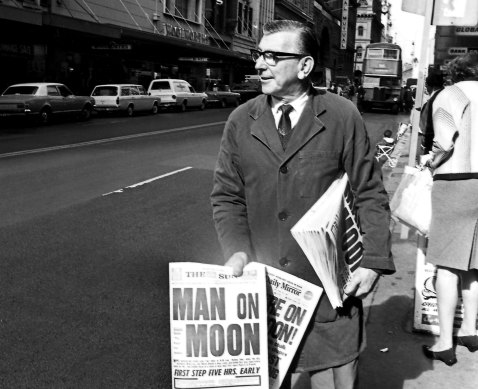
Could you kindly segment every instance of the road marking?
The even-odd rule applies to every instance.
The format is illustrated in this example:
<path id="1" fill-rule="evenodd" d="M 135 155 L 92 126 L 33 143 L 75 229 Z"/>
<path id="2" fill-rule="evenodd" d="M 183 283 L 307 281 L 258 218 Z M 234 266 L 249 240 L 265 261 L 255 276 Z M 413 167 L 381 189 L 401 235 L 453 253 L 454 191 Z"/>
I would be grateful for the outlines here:
<path id="1" fill-rule="evenodd" d="M 225 120 L 220 122 L 216 122 L 184 127 L 175 128 L 166 130 L 158 130 L 158 131 L 120 136 L 112 138 L 89 141 L 71 144 L 28 150 L 0 154 L 0 158 L 5 158 L 9 157 L 33 154 L 75 148 L 94 145 L 138 138 L 157 135 L 179 132 L 193 129 L 219 125 L 225 125 Z"/>
<path id="2" fill-rule="evenodd" d="M 107 193 L 101 196 L 105 196 L 116 193 L 123 193 L 125 189 L 130 189 L 138 187 L 154 181 L 163 178 L 182 172 L 193 168 L 191 167 L 187 167 L 167 173 L 144 181 L 131 185 L 124 188 Z"/>

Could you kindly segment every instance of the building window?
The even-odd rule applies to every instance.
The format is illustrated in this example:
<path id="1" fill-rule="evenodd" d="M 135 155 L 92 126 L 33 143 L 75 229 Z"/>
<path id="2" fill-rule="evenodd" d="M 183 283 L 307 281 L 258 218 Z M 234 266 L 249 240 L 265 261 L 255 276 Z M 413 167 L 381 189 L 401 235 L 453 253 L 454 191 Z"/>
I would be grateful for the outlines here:
<path id="1" fill-rule="evenodd" d="M 358 29 L 358 36 L 363 36 L 364 34 L 364 28 L 363 26 L 359 26 Z"/>
<path id="2" fill-rule="evenodd" d="M 238 14 L 237 33 L 252 37 L 253 13 L 253 9 L 247 3 L 239 1 L 238 4 Z"/>
<path id="3" fill-rule="evenodd" d="M 175 14 L 178 16 L 182 17 L 187 18 L 188 12 L 188 0 L 176 0 L 175 3 Z"/>
<path id="4" fill-rule="evenodd" d="M 201 20 L 200 16 L 202 5 L 201 0 L 164 0 L 164 12 L 171 15 L 197 22 Z"/>
<path id="5" fill-rule="evenodd" d="M 362 59 L 363 51 L 362 47 L 360 46 L 358 46 L 356 50 L 356 58 L 357 60 L 361 60 Z"/>

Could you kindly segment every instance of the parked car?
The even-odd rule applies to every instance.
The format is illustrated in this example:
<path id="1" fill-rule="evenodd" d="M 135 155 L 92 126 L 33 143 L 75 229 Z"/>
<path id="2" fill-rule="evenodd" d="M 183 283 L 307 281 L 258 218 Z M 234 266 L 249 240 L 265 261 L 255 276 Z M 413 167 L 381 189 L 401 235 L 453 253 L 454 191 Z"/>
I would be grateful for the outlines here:
<path id="1" fill-rule="evenodd" d="M 229 86 L 224 84 L 218 80 L 212 80 L 207 84 L 205 92 L 207 94 L 207 98 L 208 105 L 219 105 L 224 108 L 229 105 L 236 106 L 240 105 L 241 98 L 240 93 L 232 92 Z"/>
<path id="2" fill-rule="evenodd" d="M 241 102 L 245 102 L 261 94 L 262 94 L 262 90 L 260 81 L 260 77 L 256 78 L 251 76 L 246 76 L 246 80 L 241 83 L 235 84 L 232 89 L 233 92 L 241 94 L 240 95 Z"/>
<path id="3" fill-rule="evenodd" d="M 88 96 L 75 96 L 68 87 L 63 84 L 57 83 L 25 83 L 12 85 L 7 88 L 0 97 L 0 117 L 11 117 L 15 116 L 26 117 L 37 117 L 42 124 L 49 123 L 53 115 L 64 114 L 75 114 L 82 120 L 86 120 L 90 119 L 93 108 L 93 100 Z"/>
<path id="4" fill-rule="evenodd" d="M 145 111 L 154 114 L 158 112 L 161 99 L 157 96 L 152 96 L 147 93 L 142 85 L 130 84 L 109 84 L 105 85 L 97 85 L 93 90 L 91 96 L 94 100 L 94 110 L 100 113 L 107 112 L 119 112 L 124 113 L 128 116 L 133 116 L 135 112 Z"/>
<path id="5" fill-rule="evenodd" d="M 207 95 L 202 92 L 196 92 L 192 86 L 187 81 L 178 79 L 157 79 L 151 81 L 147 92 L 153 96 L 160 97 L 161 101 L 160 106 L 165 107 L 175 108 L 185 112 L 187 108 L 196 107 L 202 110 L 205 109 L 207 102 Z"/>

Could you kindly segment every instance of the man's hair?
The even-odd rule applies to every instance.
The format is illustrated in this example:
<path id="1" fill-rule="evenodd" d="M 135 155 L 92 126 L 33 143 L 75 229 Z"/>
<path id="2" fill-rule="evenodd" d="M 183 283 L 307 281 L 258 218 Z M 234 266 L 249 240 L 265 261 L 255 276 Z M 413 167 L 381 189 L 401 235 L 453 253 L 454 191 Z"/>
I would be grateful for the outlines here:
<path id="1" fill-rule="evenodd" d="M 427 85 L 433 88 L 442 88 L 444 84 L 444 78 L 442 73 L 440 72 L 432 72 L 427 76 L 425 81 Z"/>
<path id="2" fill-rule="evenodd" d="M 319 45 L 314 31 L 306 25 L 300 22 L 292 20 L 275 20 L 268 22 L 264 25 L 263 30 L 264 35 L 272 34 L 272 33 L 289 31 L 290 32 L 300 32 L 298 41 L 299 43 L 301 54 L 306 54 L 312 57 L 316 62 L 318 58 Z"/>
<path id="3" fill-rule="evenodd" d="M 448 67 L 448 71 L 452 80 L 454 83 L 466 80 L 478 80 L 478 53 L 468 53 L 464 55 L 456 58 L 449 63 Z"/>

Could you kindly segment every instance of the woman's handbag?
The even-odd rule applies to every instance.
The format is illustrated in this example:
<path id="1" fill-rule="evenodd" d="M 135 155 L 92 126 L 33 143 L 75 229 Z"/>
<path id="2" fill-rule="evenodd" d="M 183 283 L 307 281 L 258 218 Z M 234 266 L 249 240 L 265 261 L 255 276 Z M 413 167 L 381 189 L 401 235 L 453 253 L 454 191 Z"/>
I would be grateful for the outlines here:
<path id="1" fill-rule="evenodd" d="M 431 208 L 431 192 L 433 181 L 431 171 L 427 168 L 422 169 L 406 166 L 400 183 L 391 200 L 390 205 L 393 216 L 397 218 L 400 222 L 410 227 L 417 229 L 420 234 L 428 235 L 432 213 Z"/>

